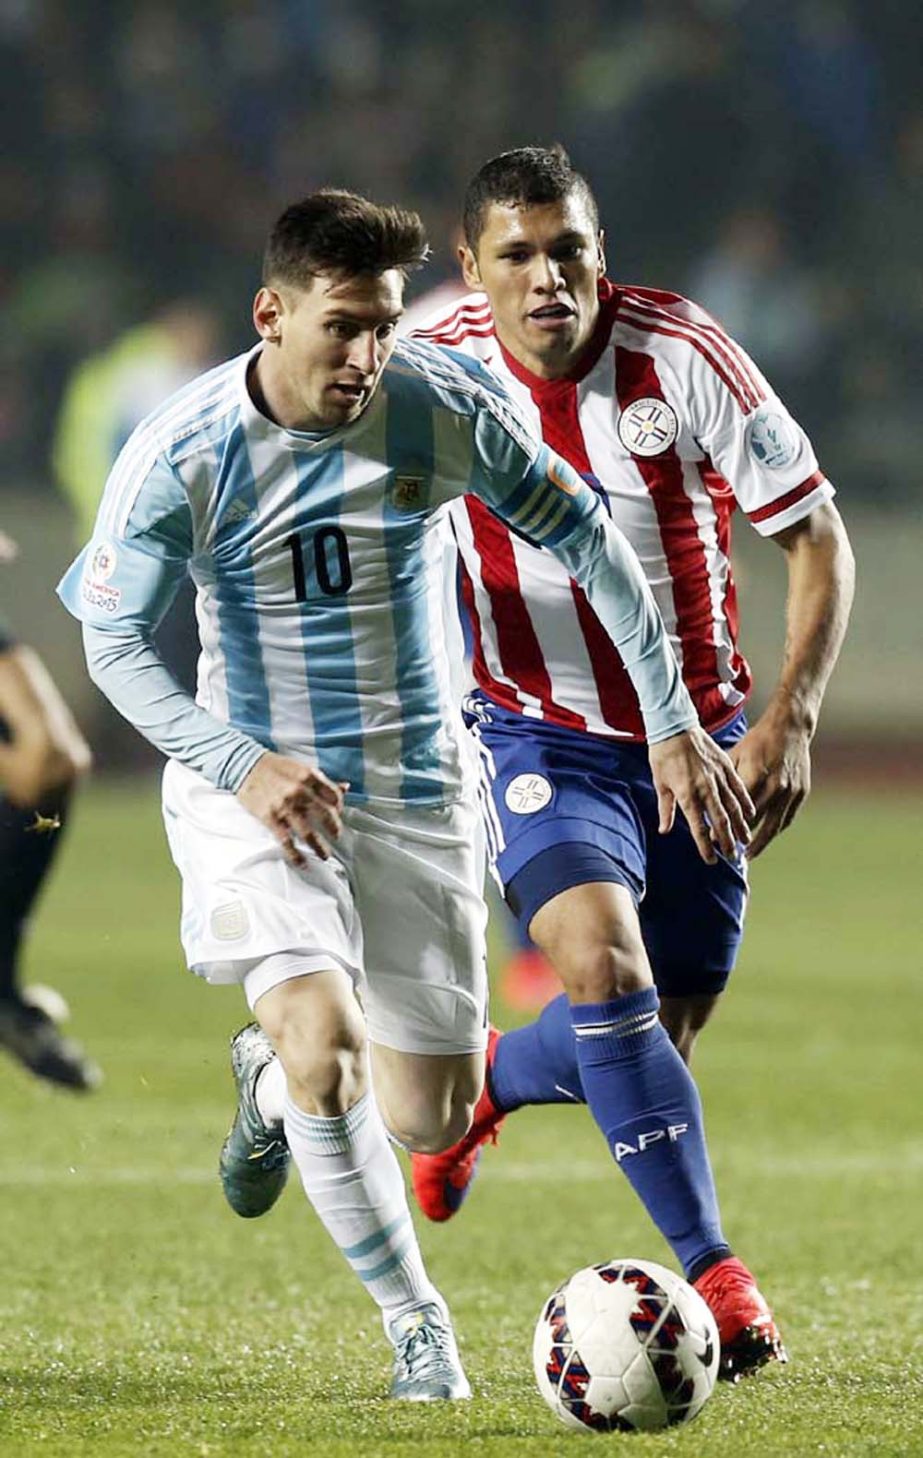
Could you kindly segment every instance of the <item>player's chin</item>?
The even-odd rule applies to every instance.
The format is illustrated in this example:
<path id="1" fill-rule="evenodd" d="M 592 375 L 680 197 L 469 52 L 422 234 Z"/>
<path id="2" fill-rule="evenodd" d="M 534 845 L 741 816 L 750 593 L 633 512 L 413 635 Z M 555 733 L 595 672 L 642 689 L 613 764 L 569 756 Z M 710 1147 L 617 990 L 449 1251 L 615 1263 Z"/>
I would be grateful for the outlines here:
<path id="1" fill-rule="evenodd" d="M 575 317 L 571 317 L 556 324 L 554 328 L 545 328 L 533 323 L 529 331 L 529 343 L 534 354 L 540 358 L 557 359 L 568 356 L 577 350 L 580 344 L 580 333 L 579 322 Z"/>
<path id="2" fill-rule="evenodd" d="M 368 400 L 370 392 L 365 390 L 358 392 L 348 392 L 334 388 L 328 393 L 327 406 L 328 421 L 331 425 L 347 423 L 359 416 Z"/>

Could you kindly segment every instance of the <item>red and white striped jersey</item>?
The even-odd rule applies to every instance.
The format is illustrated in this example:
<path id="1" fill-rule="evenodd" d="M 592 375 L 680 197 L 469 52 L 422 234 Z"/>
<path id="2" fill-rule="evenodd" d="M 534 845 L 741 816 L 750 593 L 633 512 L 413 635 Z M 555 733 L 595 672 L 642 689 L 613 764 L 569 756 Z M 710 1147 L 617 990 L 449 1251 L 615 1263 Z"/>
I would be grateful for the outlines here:
<path id="1" fill-rule="evenodd" d="M 806 436 L 747 355 L 703 309 L 674 293 L 601 281 L 599 325 L 578 370 L 566 379 L 545 382 L 524 369 L 499 343 L 485 294 L 470 294 L 414 331 L 414 335 L 472 355 L 491 370 L 552 446 L 597 488 L 642 562 L 701 721 L 711 731 L 732 719 L 750 691 L 751 672 L 737 645 L 738 611 L 730 560 L 730 519 L 737 505 L 762 536 L 787 528 L 833 495 Z M 463 595 L 474 633 L 473 673 L 478 685 L 500 704 L 533 717 L 611 737 L 644 739 L 638 700 L 619 657 L 582 592 L 550 553 L 527 544 L 469 495 L 448 508 L 461 559 Z"/>

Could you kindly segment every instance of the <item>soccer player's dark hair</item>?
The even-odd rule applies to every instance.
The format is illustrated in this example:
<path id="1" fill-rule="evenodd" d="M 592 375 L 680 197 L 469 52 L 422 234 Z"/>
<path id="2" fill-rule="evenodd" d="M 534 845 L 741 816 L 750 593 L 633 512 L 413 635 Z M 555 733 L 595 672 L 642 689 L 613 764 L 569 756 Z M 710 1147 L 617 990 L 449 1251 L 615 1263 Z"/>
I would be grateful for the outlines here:
<path id="1" fill-rule="evenodd" d="M 424 226 L 417 212 L 378 204 L 356 194 L 333 188 L 320 190 L 286 208 L 271 230 L 263 258 L 263 284 L 286 283 L 301 287 L 309 286 L 314 276 L 322 273 L 376 276 L 396 267 L 405 274 L 423 264 L 430 253 Z"/>
<path id="2" fill-rule="evenodd" d="M 598 207 L 588 180 L 573 167 L 567 152 L 561 144 L 556 143 L 549 147 L 530 146 L 504 152 L 487 161 L 473 177 L 466 191 L 463 210 L 463 229 L 468 246 L 475 251 L 484 226 L 490 204 L 529 207 L 561 202 L 575 192 L 586 206 L 596 232 L 599 226 Z"/>

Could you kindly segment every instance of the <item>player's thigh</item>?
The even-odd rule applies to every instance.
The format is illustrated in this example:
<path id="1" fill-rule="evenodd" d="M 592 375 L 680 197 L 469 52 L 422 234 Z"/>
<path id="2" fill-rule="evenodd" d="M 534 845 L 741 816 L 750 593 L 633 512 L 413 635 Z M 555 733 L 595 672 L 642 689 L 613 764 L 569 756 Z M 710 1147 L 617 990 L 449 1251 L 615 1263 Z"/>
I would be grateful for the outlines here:
<path id="1" fill-rule="evenodd" d="M 674 829 L 667 837 L 657 834 L 657 800 L 648 768 L 637 782 L 636 799 L 647 833 L 647 894 L 640 909 L 642 930 L 660 993 L 664 1019 L 677 1045 L 688 1058 L 695 1036 L 711 1015 L 735 965 L 743 933 L 748 896 L 747 862 L 742 853 L 731 859 L 720 857 L 712 867 L 702 862 L 682 814 L 677 816 Z M 726 751 L 746 733 L 747 721 L 743 710 L 713 736 Z"/>
<path id="2" fill-rule="evenodd" d="M 635 898 L 626 885 L 611 881 L 591 881 L 570 887 L 546 899 L 532 918 L 528 929 L 534 942 L 552 963 L 572 1001 L 582 1002 L 604 1001 L 651 986 L 652 976 L 640 929 Z M 535 863 L 530 863 L 521 875 L 527 879 Z M 579 855 L 585 849 L 576 845 L 572 852 Z M 557 852 L 544 853 L 555 857 Z"/>
<path id="3" fill-rule="evenodd" d="M 641 929 L 661 998 L 674 1000 L 673 1019 L 702 1025 L 733 970 L 742 938 L 748 894 L 746 861 L 742 855 L 732 861 L 720 856 L 712 867 L 703 862 L 684 820 L 679 816 L 671 833 L 661 837 L 653 830 L 648 837 L 647 892 L 640 908 Z M 655 815 L 655 797 L 652 790 L 651 815 Z"/>
<path id="4" fill-rule="evenodd" d="M 303 1110 L 330 1118 L 352 1106 L 367 1088 L 365 1023 L 352 980 L 340 966 L 299 974 L 300 958 L 287 953 L 259 962 L 245 981 L 245 991 L 254 978 L 271 976 L 274 963 L 282 975 L 253 1000 L 254 1013 L 273 1044 L 284 1068 L 290 1095 Z"/>
<path id="5" fill-rule="evenodd" d="M 475 1105 L 483 1087 L 485 1056 L 482 1052 L 463 1054 L 422 1054 L 399 1051 L 373 1042 L 369 1043 L 372 1078 L 378 1104 L 390 1132 L 406 1147 L 416 1152 L 436 1153 L 457 1142 L 469 1128 Z"/>
<path id="6" fill-rule="evenodd" d="M 462 802 L 445 807 L 384 809 L 377 807 L 351 807 L 346 818 L 356 840 L 352 864 L 355 900 L 362 922 L 365 951 L 365 979 L 363 998 L 371 1042 L 394 1052 L 451 1058 L 484 1053 L 487 1032 L 486 909 L 483 898 L 483 851 L 479 818 L 474 803 Z"/>
<path id="7" fill-rule="evenodd" d="M 522 930 L 528 932 L 540 910 L 572 889 L 608 883 L 625 888 L 636 903 L 644 889 L 645 833 L 630 792 L 634 767 L 615 747 L 581 733 L 533 723 L 523 717 L 491 707 L 486 717 L 475 722 L 473 731 L 480 762 L 480 796 L 486 827 L 491 870 Z M 601 895 L 611 911 L 612 898 Z"/>
<path id="8" fill-rule="evenodd" d="M 304 867 L 289 866 L 275 837 L 228 792 L 215 789 L 202 777 L 171 761 L 163 774 L 163 811 L 169 846 L 182 880 L 181 937 L 189 968 L 210 982 L 244 984 L 250 1006 L 280 981 L 338 967 L 355 980 L 361 979 L 362 955 L 361 923 L 353 901 L 347 866 L 349 835 L 344 831 L 344 845 L 326 862 L 308 852 Z"/>

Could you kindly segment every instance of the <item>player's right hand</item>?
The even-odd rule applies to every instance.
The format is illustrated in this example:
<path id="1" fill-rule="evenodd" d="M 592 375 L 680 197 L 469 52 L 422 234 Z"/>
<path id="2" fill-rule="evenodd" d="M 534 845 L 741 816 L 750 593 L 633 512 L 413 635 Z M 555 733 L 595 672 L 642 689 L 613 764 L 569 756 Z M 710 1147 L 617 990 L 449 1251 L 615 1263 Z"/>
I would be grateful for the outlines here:
<path id="1" fill-rule="evenodd" d="M 335 784 L 321 770 L 283 755 L 267 751 L 257 762 L 236 792 L 238 800 L 274 834 L 281 844 L 285 858 L 293 866 L 305 865 L 305 856 L 296 844 L 296 839 L 306 845 L 320 858 L 326 860 L 330 854 L 330 841 L 338 837 L 342 828 L 341 812 L 347 784 Z"/>
<path id="2" fill-rule="evenodd" d="M 738 845 L 746 846 L 751 839 L 750 824 L 754 816 L 754 805 L 745 785 L 729 757 L 701 727 L 696 727 L 649 747 L 649 758 L 659 806 L 659 832 L 664 835 L 672 828 L 676 803 L 682 810 L 702 859 L 710 865 L 716 862 L 716 849 L 729 858 L 736 857 Z"/>

